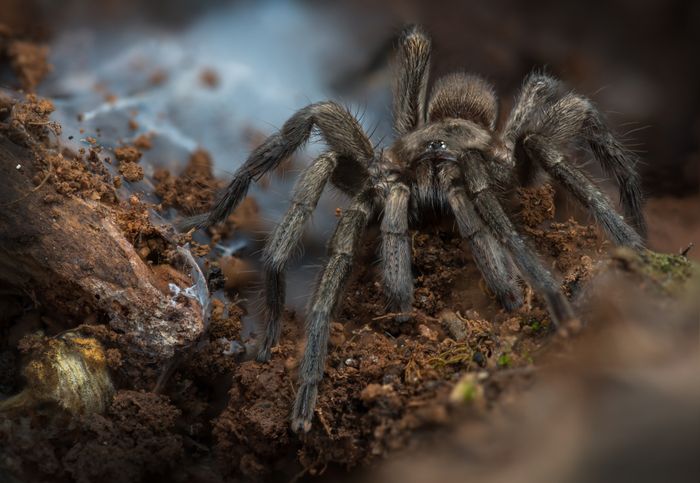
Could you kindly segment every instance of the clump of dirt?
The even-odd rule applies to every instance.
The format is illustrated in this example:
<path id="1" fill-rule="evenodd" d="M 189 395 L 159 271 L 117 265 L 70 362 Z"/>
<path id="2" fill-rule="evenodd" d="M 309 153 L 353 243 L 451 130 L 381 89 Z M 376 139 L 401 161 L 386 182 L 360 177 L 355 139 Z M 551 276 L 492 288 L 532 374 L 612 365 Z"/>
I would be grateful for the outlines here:
<path id="1" fill-rule="evenodd" d="M 210 89 L 214 89 L 218 87 L 220 83 L 220 77 L 216 70 L 209 68 L 204 68 L 200 73 L 200 81 L 202 85 Z"/>
<path id="2" fill-rule="evenodd" d="M 122 175 L 126 181 L 133 182 L 141 181 L 144 177 L 144 173 L 143 168 L 139 165 L 135 163 L 131 162 L 121 162 L 119 166 L 119 171 Z"/>
<path id="3" fill-rule="evenodd" d="M 5 133 L 15 143 L 32 148 L 34 155 L 30 168 L 34 174 L 32 179 L 36 191 L 47 182 L 51 183 L 60 195 L 76 195 L 84 199 L 113 203 L 117 202 L 117 196 L 112 186 L 113 180 L 106 167 L 107 157 L 101 158 L 102 150 L 98 145 L 79 149 L 77 153 L 53 148 L 54 141 L 52 137 L 61 134 L 61 126 L 49 118 L 55 107 L 50 101 L 31 94 L 23 98 L 14 98 L 4 97 L 0 98 L 0 131 Z M 58 198 L 53 194 L 46 194 L 43 200 L 48 204 L 56 202 Z"/>
<path id="4" fill-rule="evenodd" d="M 65 455 L 63 460 L 66 470 L 77 481 L 91 481 L 100 480 L 120 482 L 140 481 L 150 476 L 156 476 L 175 466 L 183 454 L 182 438 L 172 432 L 181 411 L 171 405 L 166 397 L 150 393 L 124 390 L 116 394 L 105 416 L 95 415 L 83 419 L 82 438 Z"/>
<path id="5" fill-rule="evenodd" d="M 55 109 L 53 103 L 47 99 L 41 98 L 33 94 L 29 94 L 23 98 L 14 98 L 7 96 L 0 96 L 0 130 L 14 142 L 24 146 L 37 146 L 48 142 L 50 135 L 58 135 L 61 131 L 60 124 L 50 120 L 50 115 Z"/>
<path id="6" fill-rule="evenodd" d="M 53 69 L 52 65 L 48 62 L 49 54 L 49 47 L 45 44 L 26 39 L 0 24 L 0 59 L 5 58 L 9 61 L 10 66 L 19 81 L 21 88 L 31 93 L 39 84 Z"/>
<path id="7" fill-rule="evenodd" d="M 148 205 L 141 202 L 136 195 L 132 195 L 126 203 L 122 203 L 122 208 L 115 213 L 117 223 L 127 240 L 135 247 L 137 252 L 142 259 L 154 265 L 168 263 L 173 257 L 175 253 L 175 248 L 172 241 L 163 230 L 152 223 Z"/>
<path id="8" fill-rule="evenodd" d="M 240 355 L 235 348 L 237 341 L 241 341 L 242 329 L 241 319 L 243 312 L 238 306 L 231 304 L 225 304 L 219 300 L 212 300 L 210 324 L 207 333 L 207 341 L 185 363 L 182 374 L 195 378 L 201 383 L 209 384 L 220 376 L 231 372 L 240 364 L 236 356 Z"/>
<path id="9" fill-rule="evenodd" d="M 173 207 L 186 214 L 191 214 L 205 212 L 212 206 L 217 190 L 220 186 L 219 181 L 213 175 L 213 166 L 211 156 L 205 151 L 200 149 L 192 153 L 185 168 L 178 176 L 174 176 L 167 169 L 159 169 L 154 172 L 155 190 L 156 194 L 161 198 L 162 208 Z"/>
<path id="10" fill-rule="evenodd" d="M 63 195 L 74 195 L 86 199 L 113 204 L 117 202 L 118 198 L 114 188 L 114 179 L 104 165 L 104 158 L 100 157 L 101 151 L 100 147 L 92 147 L 87 150 L 82 148 L 76 153 L 65 152 L 61 153 L 47 153 L 44 158 L 47 163 L 49 179 L 56 188 L 57 192 Z M 49 195 L 45 200 L 48 204 L 55 200 Z"/>
<path id="11" fill-rule="evenodd" d="M 555 268 L 566 277 L 581 266 L 583 257 L 599 257 L 609 243 L 602 237 L 598 228 L 594 224 L 582 225 L 572 217 L 563 222 L 554 222 L 555 216 L 555 204 L 554 200 L 555 192 L 552 186 L 547 183 L 539 187 L 518 189 L 519 208 L 517 218 L 523 233 L 532 239 L 539 253 L 551 259 Z"/>
<path id="12" fill-rule="evenodd" d="M 213 173 L 213 162 L 208 152 L 202 149 L 198 149 L 192 153 L 183 171 L 178 175 L 174 175 L 167 169 L 157 169 L 154 174 L 155 193 L 159 196 L 161 202 L 159 208 L 164 211 L 169 208 L 176 208 L 181 215 L 188 216 L 206 212 L 211 208 L 219 191 L 225 186 L 221 180 L 216 179 Z M 260 230 L 262 226 L 259 206 L 253 197 L 246 197 L 223 223 L 208 228 L 210 239 L 210 245 L 214 245 L 238 230 L 252 233 Z"/>
<path id="13" fill-rule="evenodd" d="M 115 148 L 114 153 L 116 158 L 119 163 L 118 170 L 126 180 L 130 182 L 134 182 L 142 180 L 144 176 L 144 172 L 142 167 L 138 163 L 143 153 L 133 146 L 127 146 L 123 147 Z"/>
<path id="14" fill-rule="evenodd" d="M 148 133 L 140 135 L 133 140 L 133 146 L 140 150 L 148 150 L 153 147 L 152 140 L 152 135 Z M 138 126 L 135 127 L 138 128 Z"/>
<path id="15" fill-rule="evenodd" d="M 165 397 L 150 393 L 123 390 L 116 393 L 104 415 L 93 414 L 69 418 L 66 414 L 57 413 L 53 410 L 39 409 L 34 414 L 11 418 L 3 418 L 0 427 L 0 439 L 10 443 L 3 452 L 5 469 L 23 475 L 32 481 L 73 481 L 84 482 L 101 480 L 112 482 L 133 482 L 160 475 L 172 468 L 181 459 L 183 452 L 182 438 L 173 431 L 180 412 Z"/>

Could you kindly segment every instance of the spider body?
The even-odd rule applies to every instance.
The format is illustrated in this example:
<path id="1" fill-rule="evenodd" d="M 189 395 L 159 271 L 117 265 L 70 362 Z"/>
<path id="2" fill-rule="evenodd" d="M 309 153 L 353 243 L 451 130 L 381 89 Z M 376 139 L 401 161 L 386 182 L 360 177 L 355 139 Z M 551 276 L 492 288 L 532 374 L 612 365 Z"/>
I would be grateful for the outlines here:
<path id="1" fill-rule="evenodd" d="M 564 327 L 576 320 L 570 305 L 554 279 L 510 221 L 499 200 L 502 192 L 535 180 L 544 172 L 570 192 L 590 212 L 614 243 L 639 248 L 643 247 L 644 226 L 636 158 L 619 144 L 589 100 L 563 88 L 560 82 L 544 74 L 532 74 L 526 79 L 502 131 L 496 131 L 497 99 L 491 86 L 479 77 L 454 73 L 436 81 L 429 97 L 427 91 L 431 41 L 419 27 L 408 27 L 399 40 L 393 111 L 396 140 L 391 146 L 376 153 L 358 121 L 345 108 L 333 102 L 320 102 L 301 109 L 249 156 L 211 212 L 194 218 L 191 223 L 203 227 L 223 220 L 244 197 L 251 182 L 270 171 L 306 142 L 315 128 L 329 148 L 303 171 L 293 192 L 290 208 L 267 242 L 264 252 L 267 314 L 257 359 L 265 362 L 279 337 L 281 317 L 285 301 L 285 269 L 326 184 L 331 183 L 352 198 L 349 207 L 344 211 L 329 242 L 329 258 L 321 272 L 306 315 L 307 344 L 300 366 L 300 384 L 292 414 L 292 429 L 308 431 L 313 416 L 319 383 L 323 377 L 331 317 L 341 304 L 342 293 L 352 271 L 354 257 L 367 225 L 375 219 L 380 223 L 383 282 L 389 311 L 398 313 L 397 319 L 406 321 L 414 300 L 409 227 L 426 216 L 443 213 L 453 216 L 461 236 L 468 241 L 474 259 L 488 285 L 505 309 L 513 310 L 523 303 L 517 279 L 521 275 L 545 300 L 554 323 Z M 571 144 L 585 147 L 618 182 L 626 219 L 617 213 L 609 199 L 578 167 L 568 162 L 566 153 Z"/>

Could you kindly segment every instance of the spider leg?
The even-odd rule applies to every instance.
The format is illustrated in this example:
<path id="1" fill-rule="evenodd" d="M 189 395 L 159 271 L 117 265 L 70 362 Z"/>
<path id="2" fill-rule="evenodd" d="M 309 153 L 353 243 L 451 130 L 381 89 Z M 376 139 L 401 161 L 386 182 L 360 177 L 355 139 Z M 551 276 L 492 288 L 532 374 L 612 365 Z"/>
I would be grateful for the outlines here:
<path id="1" fill-rule="evenodd" d="M 390 188 L 386 200 L 381 225 L 381 256 L 385 291 L 387 295 L 390 311 L 404 314 L 412 310 L 413 292 L 413 278 L 411 270 L 411 244 L 408 232 L 408 204 L 410 196 L 410 189 L 404 183 L 395 183 Z M 410 318 L 406 315 L 400 315 L 395 318 L 403 322 Z"/>
<path id="2" fill-rule="evenodd" d="M 317 205 L 325 186 L 338 165 L 338 156 L 331 151 L 320 155 L 300 176 L 294 188 L 290 207 L 268 240 L 263 251 L 263 257 L 265 269 L 266 299 L 266 324 L 256 360 L 263 362 L 269 360 L 271 348 L 278 342 L 281 329 L 280 321 L 285 302 L 285 269 L 303 234 L 304 225 Z"/>
<path id="3" fill-rule="evenodd" d="M 512 144 L 516 143 L 523 133 L 532 128 L 541 116 L 544 108 L 566 93 L 563 83 L 549 75 L 532 72 L 525 80 L 506 122 L 504 130 L 504 139 L 509 140 Z"/>
<path id="4" fill-rule="evenodd" d="M 555 325 L 560 326 L 573 322 L 575 318 L 573 311 L 567 299 L 560 291 L 558 285 L 548 271 L 533 253 L 507 216 L 489 185 L 488 178 L 484 165 L 485 161 L 480 152 L 470 152 L 464 154 L 461 164 L 465 174 L 467 193 L 472 202 L 477 213 L 496 237 L 509 251 L 515 264 L 520 272 L 535 290 L 543 295 L 548 306 L 550 314 Z M 455 195 L 464 199 L 468 198 L 466 194 L 455 191 Z"/>
<path id="5" fill-rule="evenodd" d="M 292 430 L 306 432 L 310 429 L 317 397 L 318 387 L 324 372 L 331 317 L 338 304 L 341 295 L 352 270 L 352 263 L 360 240 L 373 209 L 373 191 L 365 190 L 354 198 L 349 208 L 343 212 L 329 244 L 329 258 L 323 270 L 312 298 L 306 326 L 307 338 L 305 349 L 300 366 L 300 386 L 297 393 L 292 415 Z"/>
<path id="6" fill-rule="evenodd" d="M 508 254 L 504 251 L 484 224 L 465 192 L 463 172 L 456 162 L 446 162 L 441 165 L 439 177 L 441 187 L 454 214 L 461 236 L 467 240 L 471 249 L 474 260 L 488 286 L 495 294 L 503 307 L 509 311 L 515 310 L 522 305 L 523 300 L 521 291 L 512 268 L 512 262 Z"/>
<path id="7" fill-rule="evenodd" d="M 641 181 L 637 169 L 638 158 L 625 148 L 613 134 L 605 122 L 603 116 L 587 98 L 573 93 L 567 93 L 560 82 L 544 74 L 532 74 L 527 78 L 504 130 L 504 138 L 514 147 L 531 134 L 542 134 L 555 144 L 560 145 L 574 141 L 584 141 L 605 171 L 615 179 L 619 187 L 621 203 L 626 217 L 642 238 L 646 237 L 646 225 L 642 210 L 642 200 Z"/>
<path id="8" fill-rule="evenodd" d="M 397 70 L 393 88 L 393 108 L 394 128 L 397 135 L 402 135 L 414 130 L 425 122 L 425 110 L 427 86 L 429 73 L 431 42 L 428 36 L 417 26 L 409 26 L 401 35 L 397 57 Z"/>
<path id="9" fill-rule="evenodd" d="M 563 155 L 548 142 L 546 138 L 536 135 L 530 135 L 522 142 L 528 156 L 543 167 L 545 171 L 562 184 L 579 202 L 590 210 L 598 224 L 601 225 L 610 238 L 618 245 L 623 245 L 638 248 L 642 248 L 644 244 L 642 238 L 617 212 L 608 198 L 580 169 L 567 162 Z"/>
<path id="10" fill-rule="evenodd" d="M 329 148 L 340 156 L 355 163 L 355 170 L 366 171 L 366 167 L 374 155 L 372 144 L 353 115 L 345 108 L 334 102 L 327 101 L 309 105 L 296 112 L 282 127 L 278 132 L 271 135 L 257 148 L 253 151 L 245 162 L 236 172 L 231 182 L 210 212 L 193 217 L 181 224 L 181 228 L 209 226 L 224 220 L 246 195 L 251 181 L 256 181 L 263 175 L 277 167 L 281 161 L 290 156 L 307 141 L 314 127 L 316 127 Z"/>

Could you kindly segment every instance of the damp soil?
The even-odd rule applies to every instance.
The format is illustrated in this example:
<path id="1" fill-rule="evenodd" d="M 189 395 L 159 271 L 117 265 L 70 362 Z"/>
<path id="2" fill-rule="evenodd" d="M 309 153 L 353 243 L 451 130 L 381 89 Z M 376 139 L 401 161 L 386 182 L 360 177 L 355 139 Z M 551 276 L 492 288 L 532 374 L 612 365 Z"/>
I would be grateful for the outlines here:
<path id="1" fill-rule="evenodd" d="M 23 385 L 20 368 L 42 339 L 76 327 L 106 346 L 106 361 L 117 389 L 104 414 L 72 415 L 48 404 L 1 420 L 0 438 L 8 449 L 9 472 L 32 481 L 140 481 L 155 477 L 187 481 L 234 481 L 331 475 L 374 464 L 399 451 L 423 444 L 428 437 L 448 430 L 465 409 L 487 417 L 504 393 L 527 389 L 541 355 L 552 351 L 564 353 L 571 342 L 556 335 L 541 299 L 523 284 L 526 304 L 511 314 L 501 309 L 484 284 L 466 245 L 449 224 L 435 224 L 412 233 L 416 302 L 409 322 L 398 323 L 387 311 L 376 261 L 377 239 L 371 232 L 358 257 L 357 268 L 331 329 L 330 348 L 313 426 L 307 435 L 290 432 L 289 415 L 297 383 L 297 368 L 303 345 L 303 314 L 285 312 L 283 338 L 268 364 L 245 360 L 242 317 L 250 310 L 221 270 L 222 262 L 204 245 L 193 243 L 190 235 L 168 235 L 152 222 L 152 212 L 164 214 L 173 208 L 186 214 L 208 208 L 222 182 L 213 176 L 210 156 L 204 151 L 194 152 L 182 172 L 156 171 L 153 180 L 159 203 L 146 203 L 134 194 L 127 196 L 120 192 L 132 181 L 121 167 L 140 163 L 141 152 L 137 146 L 124 146 L 110 151 L 89 140 L 89 146 L 76 152 L 37 150 L 36 176 L 46 203 L 60 203 L 63 197 L 80 197 L 107 205 L 123 234 L 167 291 L 167 283 L 187 284 L 176 265 L 175 246 L 189 241 L 202 260 L 214 288 L 225 287 L 213 302 L 209 328 L 198 345 L 178 355 L 178 363 L 156 393 L 152 371 L 139 374 L 120 349 L 121 335 L 104 323 L 101 313 L 89 313 L 79 321 L 55 317 L 38 306 L 26 311 L 27 297 L 5 294 L 0 373 L 4 393 L 18 392 Z M 515 220 L 552 267 L 563 277 L 563 288 L 574 301 L 608 246 L 592 226 L 555 218 L 554 190 L 547 185 L 515 193 L 512 201 Z M 224 225 L 210 233 L 212 240 L 224 240 L 256 222 L 255 200 L 249 198 Z M 23 109 L 49 114 L 45 101 L 30 97 Z M 112 163 L 118 167 L 117 173 L 104 167 Z"/>

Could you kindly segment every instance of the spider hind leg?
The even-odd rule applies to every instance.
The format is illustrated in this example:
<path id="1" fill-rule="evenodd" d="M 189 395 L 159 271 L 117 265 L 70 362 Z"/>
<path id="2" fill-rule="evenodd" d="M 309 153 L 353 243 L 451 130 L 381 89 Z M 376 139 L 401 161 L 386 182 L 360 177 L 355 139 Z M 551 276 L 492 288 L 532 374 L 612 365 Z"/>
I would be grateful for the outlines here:
<path id="1" fill-rule="evenodd" d="M 292 413 L 292 430 L 306 432 L 310 429 L 315 407 L 319 384 L 324 374 L 331 318 L 339 303 L 341 295 L 352 272 L 352 265 L 358 246 L 373 209 L 372 191 L 364 191 L 355 197 L 350 207 L 344 211 L 329 244 L 329 258 L 321 274 L 312 298 L 306 326 L 307 338 L 306 345 L 299 369 L 299 385 Z"/>
<path id="2" fill-rule="evenodd" d="M 286 267 L 301 239 L 305 224 L 317 205 L 324 188 L 338 165 L 338 156 L 332 151 L 321 155 L 302 173 L 294 189 L 290 207 L 266 244 L 263 253 L 266 287 L 265 291 L 266 315 L 263 337 L 259 345 L 257 360 L 263 362 L 269 360 L 271 350 L 278 342 L 281 330 L 280 322 L 285 302 L 285 273 Z"/>

